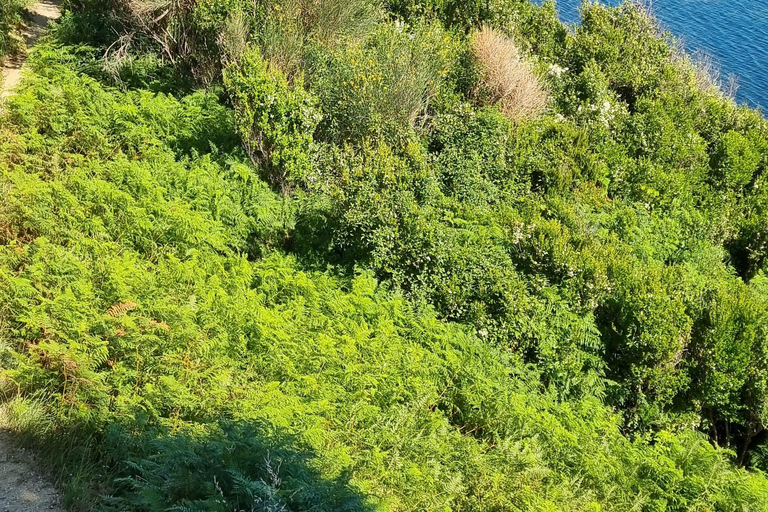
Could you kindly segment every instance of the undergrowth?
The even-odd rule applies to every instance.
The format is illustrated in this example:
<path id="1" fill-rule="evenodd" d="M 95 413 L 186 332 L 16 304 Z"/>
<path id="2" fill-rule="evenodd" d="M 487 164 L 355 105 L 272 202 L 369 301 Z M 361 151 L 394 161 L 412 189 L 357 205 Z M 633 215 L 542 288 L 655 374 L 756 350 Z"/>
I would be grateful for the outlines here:
<path id="1" fill-rule="evenodd" d="M 761 511 L 768 505 L 764 427 L 768 422 L 768 283 L 766 279 L 768 125 L 758 112 L 737 106 L 677 53 L 646 12 L 630 4 L 615 8 L 585 5 L 579 28 L 560 25 L 552 3 L 500 2 L 287 3 L 206 0 L 166 3 L 71 0 L 65 17 L 30 61 L 31 71 L 0 116 L 0 399 L 18 438 L 42 451 L 72 510 L 447 511 Z M 519 72 L 538 101 L 506 110 L 504 99 L 524 95 L 510 75 Z M 491 48 L 479 60 L 476 30 L 485 25 Z"/>
<path id="2" fill-rule="evenodd" d="M 0 7 L 0 63 L 2 63 L 6 57 L 24 50 L 24 42 L 18 30 L 22 22 L 22 14 L 25 8 L 31 4 L 31 0 L 5 0 Z"/>

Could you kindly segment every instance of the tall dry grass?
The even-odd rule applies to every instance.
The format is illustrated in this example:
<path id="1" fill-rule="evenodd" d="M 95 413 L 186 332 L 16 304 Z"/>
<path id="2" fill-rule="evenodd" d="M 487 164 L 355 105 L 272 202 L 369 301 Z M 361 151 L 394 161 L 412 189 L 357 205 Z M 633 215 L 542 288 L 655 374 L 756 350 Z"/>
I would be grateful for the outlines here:
<path id="1" fill-rule="evenodd" d="M 302 70 L 304 63 L 304 52 L 308 41 L 314 41 L 330 49 L 345 44 L 362 40 L 369 36 L 383 17 L 381 10 L 377 3 L 371 0 L 280 0 L 274 2 L 258 37 L 263 55 L 270 63 L 278 68 L 291 79 Z"/>
<path id="2" fill-rule="evenodd" d="M 512 39 L 490 27 L 484 26 L 473 35 L 471 42 L 471 48 L 480 76 L 475 92 L 476 99 L 483 103 L 496 105 L 502 113 L 515 123 L 538 116 L 546 109 L 549 97 L 548 92 L 541 84 L 531 63 L 525 59 Z"/>
<path id="3" fill-rule="evenodd" d="M 106 50 L 103 57 L 103 63 L 105 70 L 115 73 L 127 62 L 131 62 L 135 55 L 143 53 L 146 49 L 147 42 L 151 41 L 157 48 L 163 59 L 175 65 L 194 53 L 194 35 L 191 25 L 191 16 L 197 0 L 115 0 L 113 9 L 116 16 L 121 20 L 123 28 L 112 43 Z"/>
<path id="4" fill-rule="evenodd" d="M 229 62 L 238 62 L 243 54 L 247 51 L 249 34 L 249 28 L 245 19 L 241 13 L 234 13 L 229 16 L 225 25 L 219 36 L 218 43 L 222 53 L 222 63 L 225 64 Z"/>
<path id="5" fill-rule="evenodd" d="M 685 62 L 692 69 L 697 87 L 703 92 L 713 92 L 720 93 L 726 97 L 733 100 L 735 98 L 738 87 L 736 77 L 732 75 L 723 78 L 720 66 L 709 54 L 700 51 L 694 53 L 690 56 L 686 54 L 682 57 L 677 57 L 677 60 Z M 680 49 L 679 52 L 684 52 L 684 49 Z"/>

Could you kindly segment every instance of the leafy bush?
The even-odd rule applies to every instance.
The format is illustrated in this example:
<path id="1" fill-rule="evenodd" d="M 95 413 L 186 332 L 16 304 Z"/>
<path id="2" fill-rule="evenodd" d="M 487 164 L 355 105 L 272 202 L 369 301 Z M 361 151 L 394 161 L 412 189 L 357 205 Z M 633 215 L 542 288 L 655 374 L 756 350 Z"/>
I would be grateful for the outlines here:
<path id="1" fill-rule="evenodd" d="M 577 72 L 582 70 L 591 62 L 596 62 L 609 78 L 610 85 L 631 108 L 640 96 L 659 87 L 674 74 L 674 67 L 671 61 L 672 53 L 669 42 L 663 37 L 656 21 L 639 3 L 626 2 L 617 8 L 611 8 L 595 3 L 586 4 L 581 13 L 582 19 L 575 36 L 571 39 L 566 58 L 572 69 Z"/>
<path id="2" fill-rule="evenodd" d="M 327 55 L 321 54 L 316 57 L 318 62 L 312 86 L 320 98 L 324 119 L 319 128 L 319 135 L 327 140 L 342 144 L 346 142 L 358 142 L 367 138 L 397 143 L 409 138 L 414 127 L 423 123 L 431 101 L 438 92 L 442 81 L 452 68 L 456 53 L 456 48 L 450 36 L 438 27 L 427 25 L 415 27 L 413 33 L 397 25 L 386 25 L 378 28 L 376 32 L 363 42 L 340 48 Z"/>
<path id="3" fill-rule="evenodd" d="M 750 184 L 757 173 L 760 165 L 765 165 L 763 154 L 760 147 L 748 138 L 736 131 L 730 131 L 723 136 L 712 155 L 714 175 L 721 180 L 723 185 L 728 188 L 739 190 Z"/>
<path id="4" fill-rule="evenodd" d="M 279 69 L 270 68 L 257 50 L 249 50 L 224 70 L 224 81 L 235 109 L 236 126 L 247 152 L 256 165 L 262 167 L 269 180 L 285 188 L 304 179 L 312 164 L 310 153 L 313 141 L 313 133 L 320 117 L 315 108 L 315 101 L 312 96 L 304 91 L 302 82 L 298 79 L 292 87 Z"/>

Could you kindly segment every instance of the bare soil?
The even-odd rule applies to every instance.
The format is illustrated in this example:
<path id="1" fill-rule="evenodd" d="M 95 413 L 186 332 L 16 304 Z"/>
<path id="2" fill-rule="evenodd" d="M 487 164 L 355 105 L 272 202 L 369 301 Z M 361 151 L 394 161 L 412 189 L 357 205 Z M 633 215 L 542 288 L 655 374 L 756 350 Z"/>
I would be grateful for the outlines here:
<path id="1" fill-rule="evenodd" d="M 25 41 L 27 51 L 34 47 L 39 38 L 44 34 L 47 27 L 51 21 L 59 18 L 61 14 L 61 0 L 42 0 L 34 4 L 29 8 L 25 24 L 21 30 L 21 34 Z M 28 58 L 26 53 L 7 59 L 3 66 L 2 75 L 2 87 L 0 91 L 0 99 L 9 96 L 20 81 L 24 64 Z"/>
<path id="2" fill-rule="evenodd" d="M 0 425 L 0 512 L 39 512 L 46 511 L 63 512 L 57 492 L 50 483 L 40 472 L 34 455 L 31 451 L 17 447 L 12 438 Z"/>

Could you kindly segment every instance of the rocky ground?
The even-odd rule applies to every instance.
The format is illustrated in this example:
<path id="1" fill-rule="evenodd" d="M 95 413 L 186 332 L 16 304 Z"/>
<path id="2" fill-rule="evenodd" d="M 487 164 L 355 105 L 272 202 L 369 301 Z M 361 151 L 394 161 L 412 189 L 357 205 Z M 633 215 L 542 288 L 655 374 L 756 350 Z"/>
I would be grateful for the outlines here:
<path id="1" fill-rule="evenodd" d="M 50 483 L 39 470 L 33 453 L 28 450 L 17 447 L 12 438 L 8 433 L 2 430 L 0 425 L 0 512 L 22 512 L 63 511 L 56 491 Z"/>

